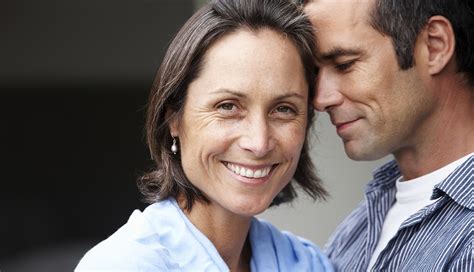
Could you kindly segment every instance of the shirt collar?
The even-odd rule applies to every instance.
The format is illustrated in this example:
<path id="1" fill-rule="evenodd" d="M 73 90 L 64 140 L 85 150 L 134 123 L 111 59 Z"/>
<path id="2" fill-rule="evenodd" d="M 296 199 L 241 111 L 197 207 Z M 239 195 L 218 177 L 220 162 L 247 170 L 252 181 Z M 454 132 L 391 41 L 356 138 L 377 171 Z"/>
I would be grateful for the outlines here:
<path id="1" fill-rule="evenodd" d="M 373 171 L 373 181 L 369 182 L 366 188 L 366 192 L 370 192 L 379 189 L 383 187 L 391 187 L 395 186 L 395 182 L 397 178 L 401 175 L 399 168 L 395 160 L 391 160 Z"/>
<path id="2" fill-rule="evenodd" d="M 474 155 L 472 155 L 444 180 L 436 186 L 430 199 L 436 199 L 444 195 L 447 195 L 457 203 L 471 210 L 474 210 L 474 205 L 472 197 L 473 193 L 473 181 Z M 395 160 L 392 160 L 373 171 L 373 180 L 366 186 L 366 192 L 370 192 L 376 190 L 378 190 L 383 187 L 393 187 L 397 178 L 401 176 L 399 168 Z"/>
<path id="3" fill-rule="evenodd" d="M 472 155 L 454 171 L 442 182 L 435 186 L 431 199 L 435 199 L 440 197 L 444 195 L 447 195 L 457 203 L 460 205 L 472 210 L 474 209 L 473 198 L 473 181 L 474 155 Z"/>

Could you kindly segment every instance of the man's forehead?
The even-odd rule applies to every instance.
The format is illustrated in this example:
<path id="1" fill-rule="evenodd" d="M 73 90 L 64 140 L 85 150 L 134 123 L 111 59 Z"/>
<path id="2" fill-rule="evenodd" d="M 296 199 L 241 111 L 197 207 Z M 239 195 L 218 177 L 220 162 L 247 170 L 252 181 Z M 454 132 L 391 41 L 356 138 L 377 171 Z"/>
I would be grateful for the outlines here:
<path id="1" fill-rule="evenodd" d="M 315 31 L 318 51 L 317 55 L 317 59 L 321 62 L 333 60 L 341 56 L 356 55 L 364 54 L 365 50 L 362 44 L 366 44 L 372 37 L 371 34 L 374 30 L 370 23 L 369 14 L 372 7 L 373 1 L 363 0 L 314 0 L 308 2 L 305 6 L 305 11 L 311 21 L 315 26 Z"/>
<path id="2" fill-rule="evenodd" d="M 325 3 L 323 2 L 339 4 L 344 3 L 359 3 L 363 4 L 366 3 L 370 3 L 370 4 L 375 2 L 375 0 L 301 0 L 299 1 L 303 4 L 316 3 Z"/>
<path id="3" fill-rule="evenodd" d="M 342 42 L 346 39 L 349 39 L 358 33 L 357 35 L 363 35 L 372 31 L 373 28 L 370 22 L 371 20 L 369 14 L 370 8 L 372 7 L 370 1 L 356 0 L 314 0 L 306 5 L 305 6 L 305 10 L 310 20 L 315 27 L 316 38 L 319 44 L 327 42 L 333 43 L 327 40 Z"/>
<path id="4" fill-rule="evenodd" d="M 344 22 L 348 24 L 355 24 L 368 21 L 370 12 L 374 4 L 374 0 L 310 0 L 305 5 L 305 10 L 312 21 L 321 22 L 334 20 L 338 22 Z"/>

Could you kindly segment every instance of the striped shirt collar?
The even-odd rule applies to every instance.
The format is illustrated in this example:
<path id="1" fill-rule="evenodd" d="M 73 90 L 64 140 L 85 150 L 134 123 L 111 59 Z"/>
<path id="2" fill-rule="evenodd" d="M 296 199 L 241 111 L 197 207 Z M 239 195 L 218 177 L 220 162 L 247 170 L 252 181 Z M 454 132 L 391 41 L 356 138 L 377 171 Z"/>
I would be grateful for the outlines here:
<path id="1" fill-rule="evenodd" d="M 373 171 L 373 180 L 367 184 L 366 189 L 366 193 L 369 193 L 373 191 L 377 191 L 381 189 L 381 188 L 394 187 L 396 179 L 401 175 L 400 170 L 395 160 L 392 160 L 378 168 Z"/>
<path id="2" fill-rule="evenodd" d="M 474 211 L 473 196 L 473 181 L 474 155 L 472 155 L 463 163 L 442 182 L 437 185 L 434 190 L 431 198 L 434 199 L 438 198 L 444 195 L 448 196 L 460 205 Z M 466 180 L 466 175 L 468 177 Z"/>
<path id="3" fill-rule="evenodd" d="M 464 162 L 443 181 L 435 186 L 431 199 L 436 199 L 444 195 L 448 196 L 460 205 L 474 211 L 473 194 L 473 181 L 474 155 L 472 155 Z M 396 179 L 402 174 L 395 160 L 393 160 L 374 170 L 373 175 L 374 179 L 367 185 L 366 190 L 367 193 L 389 187 L 394 187 Z M 470 175 L 470 177 L 466 181 L 465 177 Z"/>

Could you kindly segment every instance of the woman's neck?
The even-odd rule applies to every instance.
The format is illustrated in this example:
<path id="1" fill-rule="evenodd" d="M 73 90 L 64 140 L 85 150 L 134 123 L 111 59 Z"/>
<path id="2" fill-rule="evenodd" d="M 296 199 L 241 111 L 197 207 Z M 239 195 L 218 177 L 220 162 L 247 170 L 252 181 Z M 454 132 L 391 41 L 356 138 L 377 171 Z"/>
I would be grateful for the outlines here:
<path id="1" fill-rule="evenodd" d="M 251 251 L 250 244 L 247 238 L 250 226 L 251 217 L 245 217 L 234 214 L 213 203 L 207 204 L 196 201 L 193 206 L 192 210 L 189 212 L 183 209 L 189 219 L 213 244 L 231 271 L 250 271 L 250 265 Z"/>

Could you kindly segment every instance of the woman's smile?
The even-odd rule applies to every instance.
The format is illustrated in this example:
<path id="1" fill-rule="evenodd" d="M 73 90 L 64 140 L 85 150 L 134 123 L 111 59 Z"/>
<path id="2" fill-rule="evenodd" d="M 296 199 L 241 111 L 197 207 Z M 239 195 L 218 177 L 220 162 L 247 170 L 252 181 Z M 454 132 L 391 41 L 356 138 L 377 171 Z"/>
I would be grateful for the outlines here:
<path id="1" fill-rule="evenodd" d="M 262 165 L 253 165 L 253 166 L 227 162 L 224 162 L 224 164 L 229 171 L 235 176 L 237 180 L 246 184 L 259 185 L 264 184 L 268 181 L 272 171 L 278 164 L 268 165 L 270 164 Z"/>
<path id="2" fill-rule="evenodd" d="M 225 164 L 228 169 L 229 169 L 236 174 L 242 176 L 249 178 L 262 178 L 268 176 L 272 168 L 272 165 L 268 166 L 257 166 L 249 167 L 242 165 L 226 162 Z"/>

